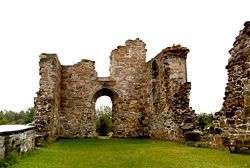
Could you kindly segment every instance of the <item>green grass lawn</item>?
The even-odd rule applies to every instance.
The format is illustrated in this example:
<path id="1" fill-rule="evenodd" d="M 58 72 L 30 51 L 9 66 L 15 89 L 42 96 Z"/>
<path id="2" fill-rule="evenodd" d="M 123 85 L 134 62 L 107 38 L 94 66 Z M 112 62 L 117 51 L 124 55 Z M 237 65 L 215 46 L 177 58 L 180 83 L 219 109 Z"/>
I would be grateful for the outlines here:
<path id="1" fill-rule="evenodd" d="M 173 142 L 156 140 L 130 139 L 62 139 L 48 147 L 41 148 L 37 154 L 23 159 L 13 166 L 13 168 L 89 168 L 135 168 L 190 168 L 245 168 L 250 167 L 250 155 L 246 154 L 230 154 L 227 150 L 223 151 L 205 148 L 196 148 Z"/>

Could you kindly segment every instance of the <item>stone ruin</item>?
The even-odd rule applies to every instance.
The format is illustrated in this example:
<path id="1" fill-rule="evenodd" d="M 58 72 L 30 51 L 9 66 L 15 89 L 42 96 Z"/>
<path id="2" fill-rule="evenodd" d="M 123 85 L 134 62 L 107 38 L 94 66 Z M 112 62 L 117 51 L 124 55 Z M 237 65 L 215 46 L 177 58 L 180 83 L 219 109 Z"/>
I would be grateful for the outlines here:
<path id="1" fill-rule="evenodd" d="M 244 24 L 244 29 L 240 31 L 240 32 L 233 45 L 233 48 L 229 52 L 231 56 L 226 67 L 228 74 L 228 82 L 226 86 L 223 107 L 219 112 L 215 113 L 214 120 L 214 126 L 209 130 L 213 133 L 212 140 L 216 144 L 228 143 L 232 143 L 232 138 L 250 138 L 250 23 L 249 21 Z"/>
<path id="2" fill-rule="evenodd" d="M 147 137 L 151 138 L 175 140 L 183 139 L 186 133 L 193 130 L 196 126 L 196 117 L 194 112 L 189 106 L 189 95 L 191 87 L 191 83 L 187 81 L 187 75 L 186 60 L 189 49 L 180 45 L 169 47 L 163 50 L 154 58 L 146 63 L 146 54 L 145 43 L 138 39 L 134 40 L 127 40 L 124 46 L 119 46 L 111 52 L 110 61 L 110 77 L 98 77 L 95 68 L 95 62 L 84 59 L 73 65 L 69 66 L 61 65 L 59 60 L 56 54 L 41 54 L 40 59 L 40 88 L 35 99 L 35 108 L 36 112 L 35 121 L 36 131 L 39 136 L 45 139 L 50 138 L 55 139 L 59 137 L 73 138 L 76 137 L 94 137 L 96 132 L 95 117 L 95 104 L 97 99 L 104 95 L 109 96 L 112 101 L 112 129 L 114 137 Z M 250 138 L 250 22 L 246 22 L 230 51 L 231 56 L 226 67 L 228 71 L 228 82 L 225 91 L 224 103 L 221 110 L 214 115 L 213 126 L 210 127 L 210 141 L 214 144 L 222 144 L 228 140 L 230 144 L 233 138 Z"/>
<path id="3" fill-rule="evenodd" d="M 113 137 L 143 137 L 174 140 L 183 139 L 185 133 L 194 129 L 196 124 L 196 116 L 193 110 L 189 106 L 189 96 L 191 87 L 191 83 L 187 81 L 187 73 L 186 60 L 189 49 L 176 44 L 163 50 L 155 57 L 146 63 L 146 54 L 145 43 L 139 39 L 134 40 L 127 40 L 124 46 L 119 46 L 111 52 L 110 59 L 110 77 L 98 77 L 95 67 L 94 61 L 84 59 L 73 65 L 61 65 L 59 60 L 56 54 L 46 54 L 44 53 L 40 55 L 40 88 L 35 99 L 35 108 L 36 112 L 35 121 L 36 130 L 37 134 L 45 139 L 51 138 L 54 139 L 61 137 L 69 138 L 80 137 L 94 137 L 96 133 L 95 103 L 98 98 L 105 95 L 110 97 L 112 101 L 112 127 Z"/>

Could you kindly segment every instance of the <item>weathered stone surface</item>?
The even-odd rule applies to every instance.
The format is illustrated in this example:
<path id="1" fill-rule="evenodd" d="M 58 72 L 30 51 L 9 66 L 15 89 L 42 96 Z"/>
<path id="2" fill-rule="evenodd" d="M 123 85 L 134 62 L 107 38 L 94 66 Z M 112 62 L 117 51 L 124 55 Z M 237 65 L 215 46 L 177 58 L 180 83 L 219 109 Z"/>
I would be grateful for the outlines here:
<path id="1" fill-rule="evenodd" d="M 9 152 L 15 151 L 21 154 L 26 152 L 30 149 L 34 148 L 35 146 L 35 133 L 34 126 L 33 128 L 17 130 L 15 130 L 4 132 L 0 132 L 0 158 L 3 159 L 8 155 L 8 151 Z"/>
<path id="2" fill-rule="evenodd" d="M 220 136 L 228 138 L 241 137 L 245 137 L 249 130 L 248 125 L 250 124 L 249 120 L 250 114 L 250 89 L 249 85 L 250 79 L 250 36 L 249 37 L 250 27 L 249 22 L 246 22 L 243 30 L 241 30 L 239 35 L 234 43 L 233 48 L 229 51 L 231 56 L 226 67 L 228 71 L 228 82 L 225 90 L 225 94 L 223 106 L 219 112 L 215 114 L 214 123 L 214 127 L 219 127 L 223 130 Z M 214 140 L 216 144 L 220 144 L 217 136 L 217 139 Z M 218 122 L 218 120 L 223 121 L 223 120 L 226 122 Z"/>
<path id="3" fill-rule="evenodd" d="M 216 135 L 214 138 L 215 144 L 217 145 L 221 145 L 222 144 L 222 140 L 221 137 Z"/>
<path id="4" fill-rule="evenodd" d="M 151 117 L 151 121 L 149 126 L 150 134 L 153 137 L 163 139 L 176 139 L 183 138 L 184 133 L 191 130 L 195 129 L 195 114 L 189 106 L 189 92 L 191 88 L 191 83 L 187 83 L 186 60 L 187 54 L 189 51 L 187 48 L 177 45 L 165 49 L 154 58 L 148 62 L 151 68 L 151 84 L 152 91 L 150 95 L 152 109 L 150 117 Z"/>
<path id="5" fill-rule="evenodd" d="M 119 46 L 111 52 L 110 59 L 110 77 L 98 77 L 95 68 L 95 61 L 83 60 L 73 65 L 67 66 L 61 65 L 56 55 L 52 54 L 42 54 L 40 57 L 40 89 L 35 99 L 36 113 L 35 121 L 36 125 L 36 131 L 45 138 L 70 137 L 93 137 L 96 131 L 95 118 L 95 104 L 97 99 L 105 94 L 110 97 L 112 101 L 112 129 L 114 137 L 148 137 L 164 139 L 179 139 L 184 138 L 185 132 L 195 129 L 195 116 L 194 112 L 189 106 L 189 94 L 191 87 L 191 83 L 187 82 L 186 60 L 189 50 L 179 45 L 166 48 L 154 58 L 146 63 L 146 54 L 145 43 L 139 39 L 135 40 L 127 40 L 124 46 Z"/>
<path id="6" fill-rule="evenodd" d="M 44 53 L 40 55 L 40 63 L 39 61 L 40 69 L 40 77 L 41 75 L 40 84 L 40 88 L 35 99 L 35 107 L 36 115 L 34 118 L 36 127 L 36 131 L 43 137 L 46 139 L 46 138 L 50 137 L 57 138 L 58 136 L 58 127 L 59 115 L 61 92 L 61 65 L 56 55 L 54 54 L 44 54 Z"/>

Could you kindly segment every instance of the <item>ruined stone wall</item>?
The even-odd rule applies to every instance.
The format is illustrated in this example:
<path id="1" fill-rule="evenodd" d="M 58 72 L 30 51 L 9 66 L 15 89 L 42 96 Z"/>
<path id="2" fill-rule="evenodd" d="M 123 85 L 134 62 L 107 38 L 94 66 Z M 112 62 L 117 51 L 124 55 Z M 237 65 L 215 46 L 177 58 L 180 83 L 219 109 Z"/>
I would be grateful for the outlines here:
<path id="1" fill-rule="evenodd" d="M 58 134 L 58 124 L 60 104 L 61 90 L 61 65 L 56 54 L 41 54 L 40 57 L 40 63 L 39 61 L 40 69 L 40 88 L 35 99 L 35 108 L 36 114 L 34 118 L 35 118 L 35 123 L 37 132 L 42 136 L 46 138 L 48 137 L 52 137 L 57 138 Z"/>
<path id="2" fill-rule="evenodd" d="M 20 154 L 23 153 L 27 152 L 30 148 L 31 149 L 35 147 L 35 134 L 34 127 L 28 126 L 27 128 L 21 129 L 15 129 L 7 131 L 5 131 L 1 130 L 0 135 L 0 157 L 1 159 L 5 159 L 7 155 L 11 152 L 15 151 Z"/>
<path id="3" fill-rule="evenodd" d="M 37 113 L 35 120 L 37 132 L 43 136 L 56 138 L 57 136 L 70 138 L 75 137 L 94 137 L 96 131 L 95 106 L 96 100 L 100 97 L 105 95 L 110 97 L 112 101 L 112 129 L 114 137 L 147 137 L 167 139 L 175 139 L 182 138 L 185 132 L 194 128 L 194 120 L 195 116 L 193 112 L 189 107 L 189 92 L 191 88 L 191 84 L 187 82 L 186 61 L 186 56 L 189 50 L 178 45 L 164 49 L 160 54 L 150 61 L 146 63 L 146 54 L 145 43 L 139 39 L 134 40 L 127 40 L 124 46 L 119 46 L 111 52 L 110 61 L 110 77 L 98 77 L 95 68 L 94 61 L 87 60 L 83 60 L 74 65 L 66 66 L 60 64 L 56 55 L 44 54 L 40 55 L 40 88 L 38 95 L 35 99 L 35 107 Z"/>
<path id="4" fill-rule="evenodd" d="M 89 137 L 94 136 L 95 132 L 95 114 L 94 109 L 92 106 L 92 93 L 94 89 L 96 84 L 97 74 L 95 70 L 95 62 L 88 60 L 83 60 L 72 66 L 62 66 L 62 86 L 61 84 L 62 90 L 61 95 L 60 122 L 59 131 L 61 137 L 73 137 L 84 136 Z"/>
<path id="5" fill-rule="evenodd" d="M 145 96 L 143 96 L 146 92 L 145 67 L 145 45 L 140 39 L 133 41 L 127 41 L 125 46 L 120 46 L 116 49 L 112 51 L 110 58 L 111 60 L 110 73 L 110 77 L 97 77 L 97 75 L 93 61 L 84 60 L 72 66 L 62 66 L 62 90 L 61 97 L 60 120 L 60 136 L 65 137 L 93 137 L 95 134 L 95 103 L 98 98 L 104 95 L 106 95 L 110 97 L 112 101 L 112 118 L 113 124 L 112 129 L 114 137 L 134 137 L 143 136 L 145 131 L 140 126 L 140 119 L 142 111 L 146 111 L 139 108 L 145 105 L 147 101 L 144 101 Z"/>
<path id="6" fill-rule="evenodd" d="M 120 95 L 119 112 L 114 118 L 114 124 L 117 128 L 113 135 L 116 136 L 130 136 L 134 137 L 143 136 L 148 136 L 148 125 L 147 116 L 149 112 L 149 104 L 147 98 L 147 82 L 148 70 L 146 66 L 146 54 L 145 43 L 139 39 L 134 40 L 128 40 L 125 42 L 125 46 L 118 46 L 118 48 L 112 51 L 110 58 L 110 78 L 116 81 L 115 89 L 120 91 Z"/>
<path id="7" fill-rule="evenodd" d="M 179 139 L 184 137 L 184 133 L 195 128 L 195 123 L 196 117 L 193 111 L 189 106 L 189 94 L 191 87 L 191 83 L 187 82 L 186 61 L 187 54 L 189 51 L 187 48 L 176 45 L 165 49 L 154 58 L 148 62 L 148 66 L 150 70 L 151 74 L 151 80 L 149 80 L 149 85 L 151 89 L 150 96 L 151 94 L 151 112 L 150 119 L 151 117 L 150 126 L 150 136 L 155 138 L 166 139 Z"/>
<path id="8" fill-rule="evenodd" d="M 234 43 L 233 48 L 229 51 L 231 55 L 230 59 L 228 60 L 228 64 L 226 68 L 228 72 L 228 82 L 225 90 L 225 94 L 223 106 L 219 112 L 215 114 L 214 123 L 214 141 L 216 144 L 220 144 L 224 141 L 220 138 L 229 138 L 231 139 L 235 137 L 246 137 L 250 138 L 250 22 L 246 22 L 243 30 L 241 30 L 239 35 Z"/>

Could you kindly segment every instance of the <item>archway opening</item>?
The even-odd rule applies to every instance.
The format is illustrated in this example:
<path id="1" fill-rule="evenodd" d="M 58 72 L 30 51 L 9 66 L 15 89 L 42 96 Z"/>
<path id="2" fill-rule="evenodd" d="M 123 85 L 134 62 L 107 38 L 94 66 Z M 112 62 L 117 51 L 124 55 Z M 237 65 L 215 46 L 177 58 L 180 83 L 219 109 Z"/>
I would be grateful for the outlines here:
<path id="1" fill-rule="evenodd" d="M 95 109 L 96 125 L 96 130 L 97 136 L 107 136 L 111 137 L 112 136 L 112 132 L 115 128 L 117 115 L 117 108 L 118 98 L 118 94 L 111 89 L 106 88 L 102 88 L 95 93 L 93 99 L 93 104 Z"/>
<path id="2" fill-rule="evenodd" d="M 96 132 L 98 136 L 112 136 L 112 102 L 110 97 L 108 96 L 102 96 L 98 98 L 95 105 L 96 125 Z"/>

